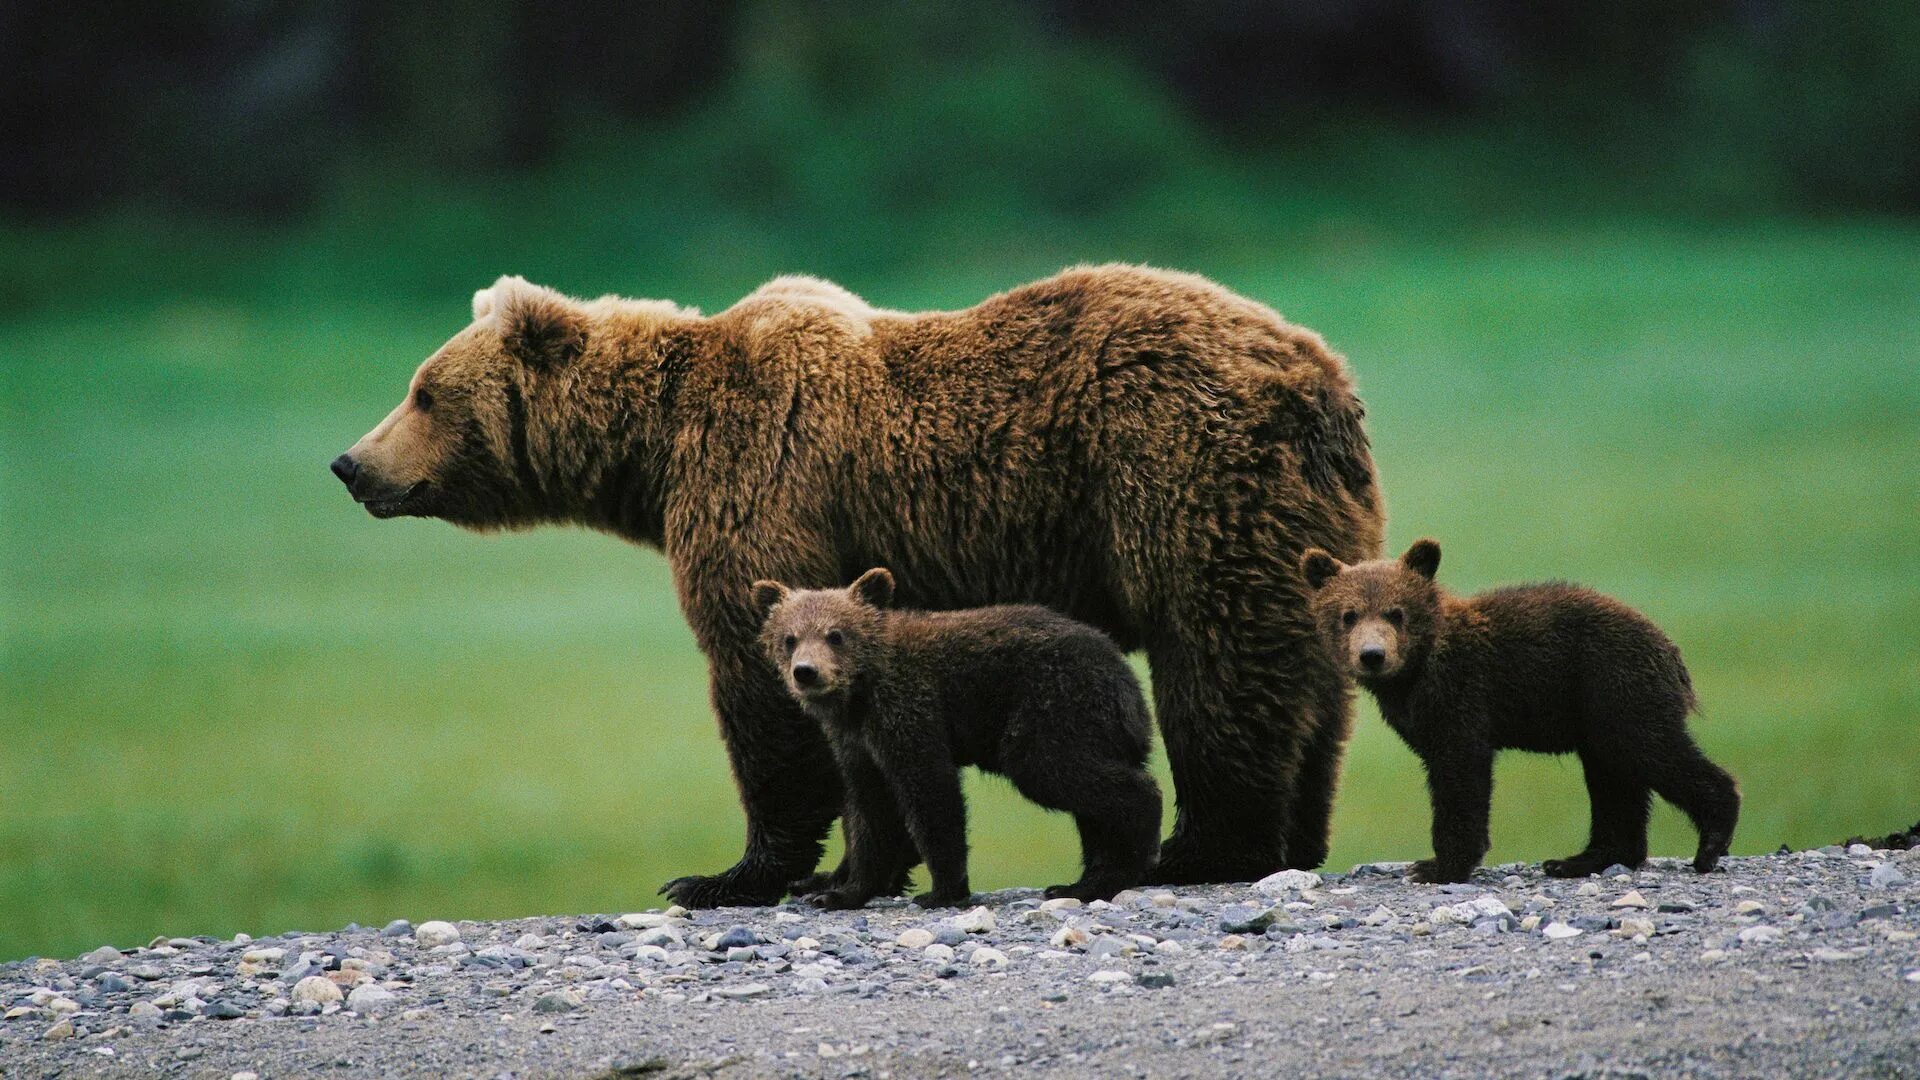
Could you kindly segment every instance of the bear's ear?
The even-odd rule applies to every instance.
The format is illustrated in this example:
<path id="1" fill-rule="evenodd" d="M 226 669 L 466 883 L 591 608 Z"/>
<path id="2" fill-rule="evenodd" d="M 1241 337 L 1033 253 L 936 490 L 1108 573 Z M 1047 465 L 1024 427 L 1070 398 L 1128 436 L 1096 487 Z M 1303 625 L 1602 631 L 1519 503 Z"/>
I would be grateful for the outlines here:
<path id="1" fill-rule="evenodd" d="M 1301 571 L 1309 587 L 1316 591 L 1341 572 L 1343 565 L 1323 549 L 1313 548 L 1305 552 L 1301 558 Z"/>
<path id="2" fill-rule="evenodd" d="M 849 587 L 849 595 L 876 608 L 886 609 L 892 602 L 895 584 L 894 578 L 887 569 L 875 567 L 866 572 Z"/>
<path id="3" fill-rule="evenodd" d="M 770 613 L 772 608 L 786 600 L 789 595 L 789 589 L 780 582 L 769 580 L 756 580 L 750 588 L 750 598 L 754 609 L 763 619 Z"/>
<path id="4" fill-rule="evenodd" d="M 1415 542 L 1402 557 L 1401 561 L 1404 566 L 1425 578 L 1431 579 L 1435 577 L 1441 556 L 1441 549 L 1437 542 L 1431 539 L 1423 538 Z"/>
<path id="5" fill-rule="evenodd" d="M 534 285 L 517 276 L 503 276 L 491 287 L 474 294 L 473 307 L 475 319 L 495 317 L 506 352 L 530 366 L 553 366 L 575 359 L 586 347 L 588 332 L 587 316 L 576 302 L 552 289 Z"/>

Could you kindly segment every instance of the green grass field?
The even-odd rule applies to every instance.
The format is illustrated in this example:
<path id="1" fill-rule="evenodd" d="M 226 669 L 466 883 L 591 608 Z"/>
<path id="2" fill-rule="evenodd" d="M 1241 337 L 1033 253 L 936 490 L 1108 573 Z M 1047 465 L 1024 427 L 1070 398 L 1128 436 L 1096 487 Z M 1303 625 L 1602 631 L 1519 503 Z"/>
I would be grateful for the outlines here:
<path id="1" fill-rule="evenodd" d="M 325 464 L 397 401 L 412 367 L 465 320 L 466 290 L 432 302 L 288 287 L 219 300 L 123 294 L 0 315 L 0 960 L 144 941 L 155 933 L 263 933 L 357 922 L 645 909 L 666 877 L 730 865 L 743 832 L 695 653 L 659 556 L 601 536 L 555 531 L 482 539 L 430 521 L 373 522 L 347 501 Z M 1461 589 L 1547 576 L 1576 578 L 1637 604 L 1663 624 L 1685 650 L 1706 708 L 1698 738 L 1741 778 L 1747 801 L 1736 851 L 1819 844 L 1920 818 L 1920 227 L 1781 222 L 1718 227 L 1578 227 L 1422 241 L 1350 243 L 1336 234 L 1276 246 L 1270 258 L 1184 261 L 1322 331 L 1352 361 L 1367 402 L 1397 545 L 1430 533 L 1447 547 L 1443 578 Z M 1415 760 L 1363 705 L 1336 819 L 1333 866 L 1426 853 L 1426 803 Z M 1537 859 L 1573 851 L 1585 836 L 1585 796 L 1573 761 L 1510 757 L 1500 767 L 1492 860 Z M 991 782 L 974 784 L 974 881 L 982 887 L 1062 881 L 1077 855 L 1072 829 Z M 958 306 L 1057 267 L 1051 248 L 994 265 L 847 283 L 883 306 Z M 513 269 L 580 292 L 635 291 L 633 283 L 501 258 L 463 288 Z M 1656 812 L 1656 853 L 1690 853 L 1692 833 L 1665 807 Z M 718 307 L 753 282 L 714 277 L 673 298 Z"/>

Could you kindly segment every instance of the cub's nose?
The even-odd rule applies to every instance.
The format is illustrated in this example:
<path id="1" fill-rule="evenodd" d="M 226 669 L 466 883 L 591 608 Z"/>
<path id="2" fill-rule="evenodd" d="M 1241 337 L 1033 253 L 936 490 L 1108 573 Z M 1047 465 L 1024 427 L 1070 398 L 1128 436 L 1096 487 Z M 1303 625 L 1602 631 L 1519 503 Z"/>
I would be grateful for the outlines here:
<path id="1" fill-rule="evenodd" d="M 331 462 L 331 472 L 350 488 L 358 474 L 358 464 L 349 454 L 343 453 Z"/>
<path id="2" fill-rule="evenodd" d="M 819 675 L 817 670 L 813 665 L 804 663 L 795 663 L 792 668 L 792 676 L 796 684 L 803 687 L 814 686 L 819 680 Z"/>
<path id="3" fill-rule="evenodd" d="M 1376 645 L 1366 645 L 1360 650 L 1358 658 L 1362 667 L 1369 671 L 1379 671 L 1383 666 L 1386 659 L 1386 652 L 1383 646 Z"/>

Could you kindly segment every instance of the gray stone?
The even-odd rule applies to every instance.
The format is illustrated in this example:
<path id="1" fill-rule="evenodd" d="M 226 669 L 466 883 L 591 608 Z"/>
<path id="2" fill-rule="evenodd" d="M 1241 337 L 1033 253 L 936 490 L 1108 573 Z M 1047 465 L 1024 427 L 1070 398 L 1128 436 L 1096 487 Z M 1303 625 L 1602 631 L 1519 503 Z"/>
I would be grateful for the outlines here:
<path id="1" fill-rule="evenodd" d="M 736 947 L 751 946 L 758 942 L 757 934 L 745 926 L 735 925 L 721 934 L 713 947 L 714 951 L 723 952 Z"/>
<path id="2" fill-rule="evenodd" d="M 399 999 L 390 991 L 376 984 L 366 984 L 355 988 L 346 998 L 346 1007 L 363 1016 L 379 1015 L 398 1007 Z"/>
<path id="3" fill-rule="evenodd" d="M 413 927 L 409 920 L 403 919 L 395 919 L 388 923 L 380 932 L 381 936 L 390 938 L 405 937 L 413 934 Z"/>
<path id="4" fill-rule="evenodd" d="M 1869 876 L 1869 886 L 1876 889 L 1890 889 L 1906 883 L 1907 879 L 1905 874 L 1891 862 L 1886 862 L 1874 867 Z"/>
<path id="5" fill-rule="evenodd" d="M 1218 925 L 1223 932 L 1231 934 L 1260 934 L 1276 920 L 1275 910 L 1271 908 L 1257 908 L 1253 905 L 1237 904 L 1221 909 Z"/>
<path id="6" fill-rule="evenodd" d="M 533 1006 L 533 1012 L 545 1014 L 565 1013 L 574 1011 L 581 1007 L 584 998 L 576 991 L 556 991 L 542 993 L 536 1000 Z"/>

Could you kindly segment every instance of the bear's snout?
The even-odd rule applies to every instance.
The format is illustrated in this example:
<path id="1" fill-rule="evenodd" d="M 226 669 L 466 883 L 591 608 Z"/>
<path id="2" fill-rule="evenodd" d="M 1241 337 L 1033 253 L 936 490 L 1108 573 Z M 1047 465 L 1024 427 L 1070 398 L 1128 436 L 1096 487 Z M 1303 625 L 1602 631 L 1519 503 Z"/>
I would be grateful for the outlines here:
<path id="1" fill-rule="evenodd" d="M 1370 672 L 1377 672 L 1384 666 L 1387 656 L 1385 648 L 1378 644 L 1371 643 L 1361 647 L 1358 653 L 1358 660 L 1362 668 Z"/>
<path id="2" fill-rule="evenodd" d="M 791 669 L 792 677 L 796 685 L 804 688 L 816 685 L 819 681 L 819 671 L 812 664 L 800 662 L 794 664 Z"/>
<path id="3" fill-rule="evenodd" d="M 350 453 L 343 453 L 333 460 L 330 467 L 333 474 L 341 480 L 351 492 L 360 467 Z"/>

